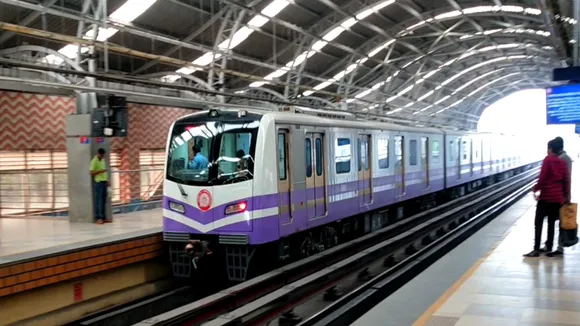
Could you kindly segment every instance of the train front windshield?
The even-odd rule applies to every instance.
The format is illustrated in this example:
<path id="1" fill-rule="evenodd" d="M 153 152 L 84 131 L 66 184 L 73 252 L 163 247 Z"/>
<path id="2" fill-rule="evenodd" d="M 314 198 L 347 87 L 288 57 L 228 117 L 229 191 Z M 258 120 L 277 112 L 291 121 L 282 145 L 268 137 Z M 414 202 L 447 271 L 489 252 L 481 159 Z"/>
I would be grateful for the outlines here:
<path id="1" fill-rule="evenodd" d="M 254 162 L 257 133 L 260 121 L 210 121 L 190 123 L 184 121 L 175 123 L 172 133 L 168 156 L 167 179 L 182 184 L 204 186 L 217 185 L 243 181 L 252 179 Z"/>

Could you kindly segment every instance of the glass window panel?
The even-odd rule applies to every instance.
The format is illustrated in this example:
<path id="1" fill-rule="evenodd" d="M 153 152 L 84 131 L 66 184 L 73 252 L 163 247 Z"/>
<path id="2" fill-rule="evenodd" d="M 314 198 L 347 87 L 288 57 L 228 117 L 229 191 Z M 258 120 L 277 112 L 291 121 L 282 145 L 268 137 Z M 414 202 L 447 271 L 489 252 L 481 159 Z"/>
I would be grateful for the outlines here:
<path id="1" fill-rule="evenodd" d="M 380 138 L 382 139 L 378 139 L 378 146 L 377 146 L 379 169 L 384 169 L 389 168 L 389 139 L 387 138 Z"/>
<path id="2" fill-rule="evenodd" d="M 316 160 L 316 172 L 317 176 L 321 176 L 323 172 L 323 161 L 322 154 L 323 156 L 322 149 L 322 143 L 320 138 L 317 138 L 315 142 Z"/>
<path id="3" fill-rule="evenodd" d="M 417 155 L 417 149 L 418 151 L 417 145 L 417 141 L 415 140 L 410 140 L 409 153 L 409 163 L 412 167 L 413 166 L 417 165 L 418 156 Z"/>
<path id="4" fill-rule="evenodd" d="M 350 166 L 351 162 L 351 140 L 347 138 L 337 138 L 335 145 L 335 166 L 337 174 L 349 173 L 351 168 Z"/>
<path id="5" fill-rule="evenodd" d="M 312 154 L 311 139 L 306 137 L 305 142 L 305 155 L 306 173 L 306 177 L 309 178 L 312 176 Z"/>
<path id="6" fill-rule="evenodd" d="M 283 133 L 279 133 L 278 136 L 278 140 L 279 162 L 279 180 L 286 180 L 287 176 L 286 175 L 286 148 L 285 143 L 286 145 L 285 134 Z"/>

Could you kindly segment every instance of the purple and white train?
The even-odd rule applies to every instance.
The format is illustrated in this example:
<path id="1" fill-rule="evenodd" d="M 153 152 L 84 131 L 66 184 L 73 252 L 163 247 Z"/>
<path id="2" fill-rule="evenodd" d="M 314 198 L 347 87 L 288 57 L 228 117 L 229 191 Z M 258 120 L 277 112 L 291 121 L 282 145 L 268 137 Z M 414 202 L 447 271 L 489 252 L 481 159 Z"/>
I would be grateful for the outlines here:
<path id="1" fill-rule="evenodd" d="M 208 110 L 188 115 L 175 121 L 169 133 L 164 187 L 163 224 L 164 238 L 169 244 L 173 268 L 175 276 L 190 276 L 196 267 L 190 256 L 184 255 L 184 247 L 188 242 L 203 243 L 206 252 L 218 257 L 230 280 L 244 281 L 254 267 L 308 255 L 328 248 L 343 240 L 376 230 L 399 219 L 435 205 L 440 200 L 458 197 L 479 187 L 528 169 L 540 161 L 542 152 L 534 145 L 512 136 L 409 127 L 379 122 L 327 118 L 296 112 L 264 112 L 221 110 Z"/>

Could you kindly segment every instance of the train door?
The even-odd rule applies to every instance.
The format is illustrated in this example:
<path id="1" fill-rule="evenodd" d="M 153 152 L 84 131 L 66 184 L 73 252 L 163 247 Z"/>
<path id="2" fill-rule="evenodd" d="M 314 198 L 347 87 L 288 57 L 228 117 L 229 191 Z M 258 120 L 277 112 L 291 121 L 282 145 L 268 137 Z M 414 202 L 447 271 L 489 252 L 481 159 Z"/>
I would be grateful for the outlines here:
<path id="1" fill-rule="evenodd" d="M 292 222 L 291 195 L 291 183 L 289 169 L 289 134 L 288 130 L 279 129 L 277 139 L 278 159 L 279 177 L 278 186 L 279 216 L 280 224 L 288 224 Z"/>
<path id="2" fill-rule="evenodd" d="M 425 187 L 427 190 L 430 186 L 430 178 L 429 171 L 430 167 L 429 146 L 429 138 L 427 137 L 421 137 L 421 159 L 422 177 L 424 181 Z"/>
<path id="3" fill-rule="evenodd" d="M 395 187 L 396 191 L 395 193 L 397 197 L 403 197 L 405 194 L 405 158 L 404 153 L 405 151 L 404 136 L 394 136 L 395 150 Z"/>
<path id="4" fill-rule="evenodd" d="M 371 152 L 371 135 L 359 135 L 357 145 L 358 143 L 358 166 L 359 200 L 361 206 L 370 204 L 372 201 L 372 193 Z"/>
<path id="5" fill-rule="evenodd" d="M 313 154 L 313 133 L 306 133 L 304 141 L 305 166 L 306 188 L 306 205 L 307 215 L 309 219 L 316 218 L 316 201 L 314 169 Z"/>
<path id="6" fill-rule="evenodd" d="M 462 162 L 461 158 L 462 158 L 461 138 L 458 138 L 456 141 L 456 158 L 455 158 L 457 166 L 457 178 L 458 180 L 461 179 L 462 166 Z"/>
<path id="7" fill-rule="evenodd" d="M 469 160 L 470 176 L 473 176 L 474 174 L 474 168 L 475 166 L 474 161 L 476 158 L 475 150 L 473 144 L 474 144 L 473 139 L 470 138 L 467 143 L 469 150 L 468 158 Z"/>
<path id="8" fill-rule="evenodd" d="M 326 185 L 324 151 L 324 138 L 322 133 L 316 133 L 311 136 L 314 142 L 314 167 L 315 171 L 314 175 L 315 197 L 315 216 L 318 217 L 325 216 L 327 213 L 327 204 Z"/>
<path id="9" fill-rule="evenodd" d="M 484 163 L 485 165 L 484 158 L 484 140 L 482 139 L 480 139 L 479 143 L 480 159 L 480 173 L 483 174 L 484 172 Z"/>

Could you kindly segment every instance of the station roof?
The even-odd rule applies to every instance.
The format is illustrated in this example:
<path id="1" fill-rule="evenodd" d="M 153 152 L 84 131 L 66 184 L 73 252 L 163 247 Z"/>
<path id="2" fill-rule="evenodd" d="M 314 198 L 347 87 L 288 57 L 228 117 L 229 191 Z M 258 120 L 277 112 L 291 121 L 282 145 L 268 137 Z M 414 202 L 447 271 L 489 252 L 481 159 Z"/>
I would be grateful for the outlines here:
<path id="1" fill-rule="evenodd" d="M 87 59 L 96 58 L 95 72 L 113 74 L 132 81 L 159 81 L 161 86 L 213 91 L 227 93 L 223 97 L 205 93 L 195 99 L 226 104 L 246 104 L 270 101 L 327 109 L 347 110 L 373 118 L 398 119 L 421 125 L 450 125 L 462 128 L 473 128 L 484 109 L 496 100 L 516 90 L 549 86 L 552 68 L 564 66 L 569 56 L 567 35 L 576 22 L 565 14 L 571 11 L 565 3 L 550 11 L 537 5 L 545 1 L 463 0 L 210 0 L 0 0 L 0 59 L 0 65 L 14 67 L 19 62 L 28 62 L 26 68 L 51 69 L 57 66 L 64 70 L 54 70 L 48 73 L 51 81 L 78 85 L 86 83 L 85 78 L 75 77 L 66 71 L 91 71 Z M 94 56 L 89 47 L 79 47 L 70 42 L 92 42 L 98 25 Z"/>

